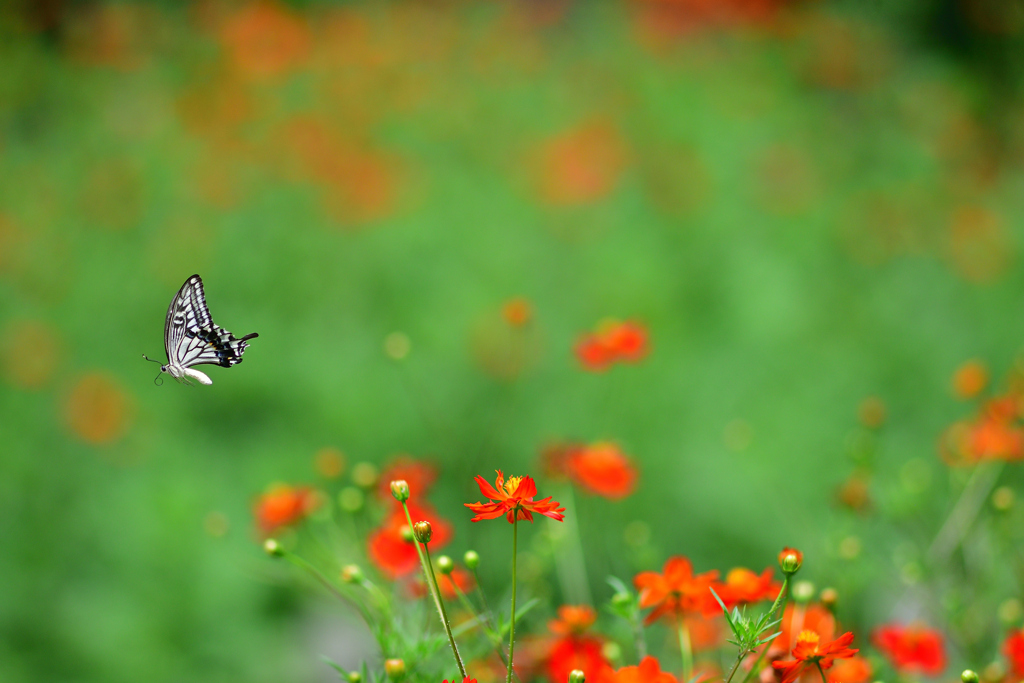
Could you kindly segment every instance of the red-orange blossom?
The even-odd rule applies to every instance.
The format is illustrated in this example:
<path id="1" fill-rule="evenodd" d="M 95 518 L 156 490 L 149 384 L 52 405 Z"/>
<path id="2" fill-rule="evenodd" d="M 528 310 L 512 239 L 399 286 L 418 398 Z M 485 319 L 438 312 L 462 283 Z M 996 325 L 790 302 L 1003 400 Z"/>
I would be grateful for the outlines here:
<path id="1" fill-rule="evenodd" d="M 477 514 L 472 522 L 505 516 L 510 524 L 517 520 L 533 521 L 533 512 L 558 520 L 563 521 L 565 508 L 559 507 L 558 501 L 552 501 L 550 496 L 538 501 L 534 501 L 537 491 L 535 482 L 531 477 L 525 476 L 521 477 L 513 476 L 506 481 L 502 472 L 498 470 L 494 488 L 480 476 L 474 477 L 483 496 L 491 499 L 490 503 L 468 503 L 464 505 Z"/>

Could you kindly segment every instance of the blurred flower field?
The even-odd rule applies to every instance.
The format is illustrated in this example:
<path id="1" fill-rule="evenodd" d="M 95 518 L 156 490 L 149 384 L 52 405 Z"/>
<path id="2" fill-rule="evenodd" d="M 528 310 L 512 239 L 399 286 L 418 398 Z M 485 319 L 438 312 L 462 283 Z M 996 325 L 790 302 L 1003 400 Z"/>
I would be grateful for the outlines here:
<path id="1" fill-rule="evenodd" d="M 1024 460 L 1024 273 L 1019 262 L 1024 200 L 1024 5 L 1017 1 L 937 0 L 882 4 L 773 0 L 249 1 L 137 2 L 13 0 L 0 6 L 0 541 L 0 681 L 332 681 L 357 670 L 364 680 L 462 680 L 433 600 L 439 594 L 472 680 L 506 681 L 512 590 L 517 591 L 516 678 L 560 682 L 580 668 L 591 682 L 726 680 L 770 682 L 954 681 L 969 668 L 985 683 L 1015 683 L 1024 677 L 1024 512 L 1019 461 Z M 153 385 L 167 303 L 190 274 L 201 273 L 214 320 L 237 333 L 258 332 L 239 367 L 209 369 L 213 386 Z M 757 647 L 738 657 L 721 604 L 780 619 Z M 782 547 L 803 554 L 798 573 L 783 572 Z M 438 569 L 435 586 L 421 569 L 424 546 Z M 391 482 L 404 480 L 412 494 L 398 501 Z"/>

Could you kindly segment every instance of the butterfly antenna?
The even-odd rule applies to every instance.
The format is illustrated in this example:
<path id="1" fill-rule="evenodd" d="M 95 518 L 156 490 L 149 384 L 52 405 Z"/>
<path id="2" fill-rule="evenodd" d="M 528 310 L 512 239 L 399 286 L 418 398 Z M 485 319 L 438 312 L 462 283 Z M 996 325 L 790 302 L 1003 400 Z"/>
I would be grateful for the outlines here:
<path id="1" fill-rule="evenodd" d="M 160 363 L 160 361 L 154 359 L 150 359 L 144 354 L 142 354 L 142 357 L 146 360 L 152 362 Z"/>
<path id="2" fill-rule="evenodd" d="M 164 381 L 162 377 L 163 373 L 162 369 L 155 378 L 154 380 L 154 384 L 158 386 L 162 386 L 163 382 Z"/>

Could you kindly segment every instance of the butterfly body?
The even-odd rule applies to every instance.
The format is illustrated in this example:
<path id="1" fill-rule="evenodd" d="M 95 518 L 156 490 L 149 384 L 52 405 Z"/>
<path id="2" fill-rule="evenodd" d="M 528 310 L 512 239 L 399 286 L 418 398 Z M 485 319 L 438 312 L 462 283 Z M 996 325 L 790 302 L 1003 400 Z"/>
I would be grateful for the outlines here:
<path id="1" fill-rule="evenodd" d="M 213 322 L 206 303 L 202 280 L 198 275 L 193 275 L 186 280 L 170 304 L 165 321 L 165 349 L 168 360 L 160 369 L 182 384 L 194 380 L 206 385 L 212 384 L 212 380 L 204 373 L 191 367 L 202 364 L 212 364 L 229 367 L 241 362 L 244 351 L 249 345 L 247 340 L 258 337 L 256 332 L 237 339 L 228 331 Z"/>

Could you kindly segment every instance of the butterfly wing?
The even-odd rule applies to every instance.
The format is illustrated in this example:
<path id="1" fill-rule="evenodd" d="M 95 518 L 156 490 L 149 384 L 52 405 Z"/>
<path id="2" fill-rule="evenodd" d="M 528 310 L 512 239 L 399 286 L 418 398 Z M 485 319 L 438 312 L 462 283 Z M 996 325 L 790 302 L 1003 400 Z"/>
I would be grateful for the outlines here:
<path id="1" fill-rule="evenodd" d="M 226 368 L 241 362 L 243 352 L 248 346 L 247 340 L 258 336 L 255 332 L 237 340 L 229 331 L 213 323 L 206 301 L 202 281 L 197 274 L 187 279 L 171 303 L 165 325 L 165 343 L 169 362 L 186 369 L 198 364 L 215 364 Z"/>

